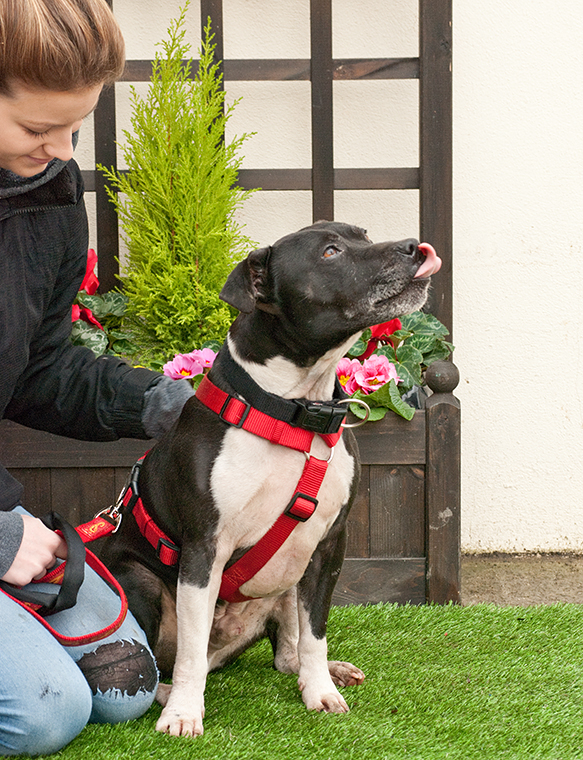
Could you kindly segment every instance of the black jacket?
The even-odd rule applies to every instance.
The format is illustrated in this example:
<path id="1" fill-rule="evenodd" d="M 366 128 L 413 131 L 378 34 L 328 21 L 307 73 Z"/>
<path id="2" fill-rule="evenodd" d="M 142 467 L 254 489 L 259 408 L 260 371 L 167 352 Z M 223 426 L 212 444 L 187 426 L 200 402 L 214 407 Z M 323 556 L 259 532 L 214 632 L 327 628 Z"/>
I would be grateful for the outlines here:
<path id="1" fill-rule="evenodd" d="M 147 438 L 141 422 L 144 393 L 162 377 L 146 369 L 136 369 L 113 357 L 96 358 L 90 350 L 70 344 L 71 306 L 85 274 L 88 240 L 81 174 L 73 159 L 53 179 L 29 192 L 0 200 L 0 416 L 31 427 L 79 439 L 107 441 L 122 437 Z M 21 502 L 22 487 L 0 464 L 0 510 L 8 510 Z"/>

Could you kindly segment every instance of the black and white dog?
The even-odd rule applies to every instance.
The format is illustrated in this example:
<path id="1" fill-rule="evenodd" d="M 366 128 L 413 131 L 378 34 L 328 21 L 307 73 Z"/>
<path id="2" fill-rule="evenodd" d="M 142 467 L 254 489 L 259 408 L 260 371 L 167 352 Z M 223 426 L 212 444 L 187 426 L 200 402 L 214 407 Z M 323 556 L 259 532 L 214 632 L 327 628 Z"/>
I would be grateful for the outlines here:
<path id="1" fill-rule="evenodd" d="M 145 457 L 135 486 L 147 514 L 165 537 L 157 547 L 180 546 L 179 565 L 162 564 L 135 520 L 128 516 L 106 547 L 103 558 L 124 586 L 132 610 L 145 631 L 163 673 L 173 671 L 173 686 L 160 685 L 158 699 L 165 706 L 156 729 L 175 735 L 202 735 L 206 673 L 230 661 L 259 638 L 269 635 L 274 649 L 274 666 L 283 673 L 296 673 L 306 708 L 340 714 L 349 708 L 336 687 L 362 683 L 365 674 L 350 663 L 327 661 L 326 626 L 333 589 L 343 562 L 346 520 L 358 483 L 359 462 L 354 439 L 348 430 L 335 441 L 333 459 L 326 435 L 339 427 L 338 401 L 335 397 L 336 364 L 365 328 L 421 308 L 426 299 L 430 277 L 441 265 L 432 247 L 413 240 L 373 244 L 363 230 L 343 223 L 319 222 L 253 252 L 231 272 L 220 297 L 240 311 L 208 377 L 219 393 L 234 399 L 246 395 L 247 388 L 277 404 L 295 404 L 300 412 L 291 422 L 291 429 L 316 431 L 308 453 L 246 430 L 241 420 L 226 422 L 222 410 L 210 408 L 197 397 L 188 401 L 177 424 Z M 306 496 L 303 504 L 318 503 L 308 520 L 302 517 L 282 545 L 252 577 L 245 579 L 234 602 L 221 599 L 222 571 L 258 542 L 297 496 L 298 484 L 310 458 L 328 463 L 316 498 Z M 330 426 L 322 416 L 336 419 Z M 249 380 L 241 389 L 240 378 Z"/>

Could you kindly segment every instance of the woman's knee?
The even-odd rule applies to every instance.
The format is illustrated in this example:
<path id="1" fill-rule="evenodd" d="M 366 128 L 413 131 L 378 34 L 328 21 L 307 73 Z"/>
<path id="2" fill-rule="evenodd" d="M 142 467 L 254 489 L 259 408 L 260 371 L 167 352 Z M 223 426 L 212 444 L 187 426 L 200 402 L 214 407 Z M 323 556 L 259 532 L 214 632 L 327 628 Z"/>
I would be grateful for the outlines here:
<path id="1" fill-rule="evenodd" d="M 158 672 L 155 661 L 147 646 L 134 639 L 130 640 L 120 639 L 97 646 L 95 650 L 86 653 L 77 661 L 77 665 L 87 681 L 93 696 L 93 707 L 90 722 L 109 723 L 121 722 L 139 717 L 149 708 L 154 699 L 158 682 Z"/>
<path id="2" fill-rule="evenodd" d="M 57 671 L 51 679 L 43 675 L 37 679 L 27 679 L 26 685 L 9 695 L 3 695 L 2 706 L 0 717 L 0 755 L 14 755 L 23 754 L 34 755 L 55 753 L 74 739 L 83 729 L 89 720 L 92 708 L 92 695 L 87 683 L 72 662 L 70 672 Z"/>

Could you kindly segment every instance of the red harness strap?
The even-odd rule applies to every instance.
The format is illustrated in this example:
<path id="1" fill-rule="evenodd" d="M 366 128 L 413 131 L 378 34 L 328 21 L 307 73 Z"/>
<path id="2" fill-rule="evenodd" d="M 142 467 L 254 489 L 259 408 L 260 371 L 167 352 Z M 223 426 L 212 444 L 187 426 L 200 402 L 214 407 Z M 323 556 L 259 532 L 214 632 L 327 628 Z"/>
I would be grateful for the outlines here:
<path id="1" fill-rule="evenodd" d="M 244 429 L 268 440 L 273 443 L 278 444 L 301 451 L 309 451 L 315 432 L 294 426 L 269 416 L 236 397 L 230 395 L 213 384 L 205 374 L 196 392 L 197 398 L 204 404 L 219 415 L 226 422 L 233 426 Z M 341 428 L 336 434 L 321 434 L 321 438 L 331 447 L 337 443 L 342 434 Z"/>
<path id="2" fill-rule="evenodd" d="M 242 602 L 252 599 L 240 593 L 239 588 L 257 573 L 279 549 L 297 525 L 310 518 L 317 506 L 317 495 L 327 469 L 328 462 L 308 455 L 315 433 L 272 418 L 218 388 L 205 375 L 196 393 L 197 398 L 229 424 L 246 430 L 270 441 L 306 453 L 307 460 L 293 497 L 285 510 L 262 538 L 238 560 L 223 573 L 219 597 L 227 602 Z M 336 433 L 319 435 L 331 449 L 338 442 L 342 433 L 341 429 Z"/>

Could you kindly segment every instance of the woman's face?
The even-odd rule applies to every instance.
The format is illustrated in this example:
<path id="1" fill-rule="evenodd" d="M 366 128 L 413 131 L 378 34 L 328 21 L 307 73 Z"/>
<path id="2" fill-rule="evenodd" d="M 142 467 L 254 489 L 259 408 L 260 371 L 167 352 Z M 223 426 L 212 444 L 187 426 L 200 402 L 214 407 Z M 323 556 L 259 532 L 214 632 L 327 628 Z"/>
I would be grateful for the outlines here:
<path id="1" fill-rule="evenodd" d="M 64 92 L 26 87 L 15 83 L 9 95 L 0 94 L 0 167 L 23 177 L 31 177 L 42 172 L 54 157 L 67 162 L 73 155 L 72 134 L 79 129 L 84 118 L 96 108 L 102 85 L 80 90 Z"/>

